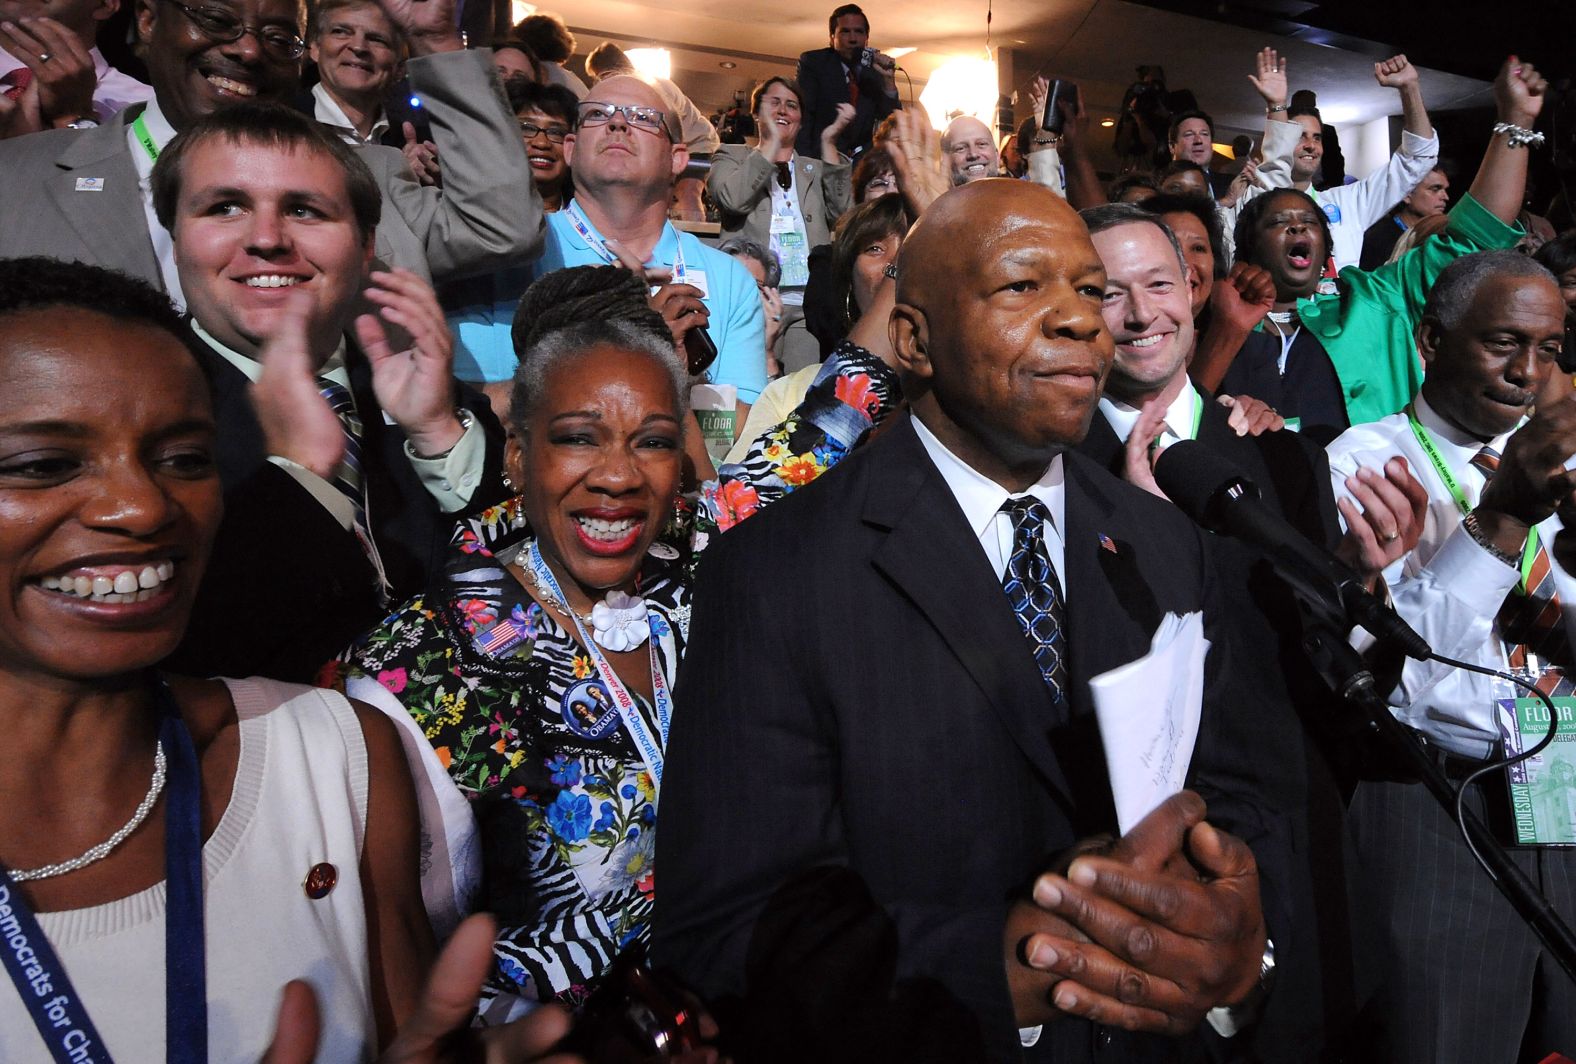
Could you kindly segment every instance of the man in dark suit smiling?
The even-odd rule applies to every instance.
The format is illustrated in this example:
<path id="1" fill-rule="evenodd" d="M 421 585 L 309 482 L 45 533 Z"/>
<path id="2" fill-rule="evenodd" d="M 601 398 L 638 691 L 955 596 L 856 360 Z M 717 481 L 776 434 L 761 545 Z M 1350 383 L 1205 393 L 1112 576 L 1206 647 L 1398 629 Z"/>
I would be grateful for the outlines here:
<path id="1" fill-rule="evenodd" d="M 1105 275 L 1083 224 L 1055 193 L 1021 182 L 987 179 L 936 200 L 903 245 L 892 334 L 913 414 L 819 484 L 720 540 L 702 567 L 662 794 L 654 954 L 718 999 L 739 995 L 745 1024 L 773 1016 L 760 997 L 789 995 L 796 1044 L 875 1053 L 882 1059 L 1171 1060 L 1208 1029 L 1235 1031 L 1261 988 L 1273 898 L 1261 902 L 1256 863 L 1247 845 L 1212 824 L 1259 824 L 1253 798 L 1234 790 L 1232 770 L 1188 751 L 1192 794 L 1174 795 L 1113 845 L 1117 822 L 1089 680 L 1145 655 L 1164 615 L 1202 612 L 1210 650 L 1205 670 L 1199 752 L 1222 702 L 1232 697 L 1231 642 L 1198 531 L 1175 510 L 1068 450 L 1087 431 L 1114 349 L 1100 312 Z M 814 978 L 782 978 L 858 951 L 855 940 L 872 944 L 860 963 L 895 991 L 872 1012 L 924 1001 L 899 1022 L 858 1016 Z M 811 903 L 793 909 L 796 885 L 827 869 L 869 900 L 833 929 Z M 903 1043 L 917 1016 L 933 1045 Z"/>

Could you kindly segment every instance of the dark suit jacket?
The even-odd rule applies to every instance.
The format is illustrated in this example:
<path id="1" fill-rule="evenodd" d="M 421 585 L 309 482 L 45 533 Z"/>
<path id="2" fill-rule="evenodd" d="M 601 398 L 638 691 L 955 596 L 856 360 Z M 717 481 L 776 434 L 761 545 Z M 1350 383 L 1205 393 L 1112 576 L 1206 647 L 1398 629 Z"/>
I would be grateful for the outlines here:
<path id="1" fill-rule="evenodd" d="M 837 104 L 849 102 L 847 67 L 834 49 L 826 48 L 804 52 L 799 59 L 796 76 L 800 89 L 803 117 L 795 148 L 802 155 L 819 159 L 821 133 L 835 119 Z M 866 67 L 859 75 L 859 98 L 855 106 L 855 118 L 838 137 L 838 147 L 847 156 L 869 146 L 875 126 L 884 117 L 901 107 L 900 98 L 887 93 L 884 80 L 876 69 Z"/>
<path id="2" fill-rule="evenodd" d="M 248 378 L 194 335 L 190 343 L 211 378 L 218 429 L 217 462 L 225 496 L 225 514 L 184 641 L 166 664 L 171 670 L 195 675 L 266 676 L 303 683 L 384 615 L 374 570 L 355 534 L 347 530 L 286 470 L 268 461 L 263 435 L 250 400 Z M 443 514 L 404 453 L 404 431 L 386 421 L 372 389 L 370 365 L 352 343 L 346 347 L 352 394 L 363 425 L 362 450 L 368 524 L 397 602 L 423 590 L 431 566 L 450 539 L 457 515 Z M 508 497 L 502 483 L 503 433 L 483 396 L 462 387 L 456 402 L 474 414 L 488 438 L 484 475 L 471 496 L 472 511 Z"/>
<path id="3" fill-rule="evenodd" d="M 772 980 L 778 970 L 821 970 L 811 955 L 836 955 L 860 942 L 889 943 L 891 956 L 860 959 L 872 981 L 895 979 L 897 996 L 922 1005 L 884 1036 L 921 1032 L 911 1045 L 890 1041 L 863 1059 L 1017 1060 L 1022 1056 L 1002 962 L 1004 922 L 1011 901 L 1076 840 L 1116 827 L 1087 680 L 1145 654 L 1163 614 L 1204 610 L 1211 642 L 1203 731 L 1231 696 L 1231 638 L 1223 628 L 1200 532 L 1172 506 L 1116 480 L 1080 455 L 1066 454 L 1066 607 L 1070 713 L 1056 708 L 988 559 L 910 423 L 904 421 L 815 484 L 721 538 L 702 562 L 663 785 L 653 954 L 711 996 L 795 994 L 792 1022 L 780 1033 L 787 1059 L 834 1059 L 807 1046 L 838 1026 L 843 1003 L 811 980 Z M 829 932 L 816 944 L 786 934 L 777 949 L 762 939 L 779 934 L 783 885 L 823 866 L 845 866 L 879 908 L 854 911 L 845 924 L 869 933 Z M 1103 1030 L 1072 1019 L 1049 1025 L 1030 1058 L 1065 1062 L 1094 1059 L 1097 1045 L 1113 1046 L 1114 1059 L 1172 1059 L 1182 1043 Z M 1211 819 L 1252 840 L 1278 830 L 1233 786 L 1231 770 L 1194 756 L 1190 779 L 1211 804 Z M 959 1013 L 973 1029 L 973 1044 L 956 1024 L 932 1037 L 935 1018 Z M 1284 918 L 1267 902 L 1272 927 Z"/>
<path id="4" fill-rule="evenodd" d="M 1292 907 L 1292 920 L 1270 929 L 1277 953 L 1276 986 L 1251 1037 L 1251 1049 L 1259 1060 L 1307 1060 L 1343 1041 L 1359 1005 L 1372 988 L 1360 962 L 1366 925 L 1357 907 L 1355 851 L 1345 816 L 1342 790 L 1326 756 L 1333 723 L 1346 713 L 1301 650 L 1302 626 L 1294 600 L 1256 551 L 1232 539 L 1210 536 L 1206 538 L 1231 611 L 1243 622 L 1241 636 L 1255 648 L 1238 664 L 1256 697 L 1229 707 L 1207 739 L 1221 748 L 1210 758 L 1243 767 L 1239 783 L 1275 811 L 1289 829 L 1280 847 L 1255 847 L 1263 878 L 1279 888 Z M 1312 542 L 1331 549 L 1340 537 L 1325 452 L 1303 436 L 1289 430 L 1242 438 L 1229 426 L 1227 411 L 1207 395 L 1197 438 L 1257 483 L 1266 502 Z M 1099 412 L 1079 450 L 1116 475 L 1122 475 L 1126 448 Z"/>

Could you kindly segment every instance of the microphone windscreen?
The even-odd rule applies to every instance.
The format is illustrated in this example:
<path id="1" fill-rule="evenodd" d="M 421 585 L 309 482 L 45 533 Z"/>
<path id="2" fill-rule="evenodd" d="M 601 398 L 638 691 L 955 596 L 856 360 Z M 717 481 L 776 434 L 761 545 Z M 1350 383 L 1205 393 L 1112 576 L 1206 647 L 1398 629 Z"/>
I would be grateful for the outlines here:
<path id="1" fill-rule="evenodd" d="M 1215 531 L 1220 530 L 1212 518 L 1213 502 L 1225 489 L 1234 484 L 1246 486 L 1254 497 L 1258 495 L 1257 488 L 1241 470 L 1203 444 L 1193 440 L 1183 440 L 1164 448 L 1156 461 L 1153 472 L 1157 484 L 1176 506 L 1196 522 Z"/>

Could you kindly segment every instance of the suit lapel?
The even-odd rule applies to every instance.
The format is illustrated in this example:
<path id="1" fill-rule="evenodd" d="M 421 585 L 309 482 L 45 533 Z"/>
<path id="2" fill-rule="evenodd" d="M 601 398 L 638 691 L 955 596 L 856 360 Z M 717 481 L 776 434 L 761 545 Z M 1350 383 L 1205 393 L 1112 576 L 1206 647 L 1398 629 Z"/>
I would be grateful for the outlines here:
<path id="1" fill-rule="evenodd" d="M 142 194 L 126 138 L 125 117 L 119 122 L 84 131 L 71 139 L 56 160 L 57 173 L 50 178 L 48 192 L 85 247 L 92 249 L 95 260 L 140 277 L 150 278 L 162 288 L 162 274 L 145 224 Z M 102 181 L 99 190 L 90 190 L 84 183 Z"/>
<path id="2" fill-rule="evenodd" d="M 1138 565 L 1133 540 L 1119 508 L 1098 482 L 1100 471 L 1088 466 L 1084 457 L 1070 452 L 1064 459 L 1066 494 L 1065 558 L 1069 659 L 1074 715 L 1094 712 L 1087 685 L 1091 679 L 1147 653 L 1151 638 L 1161 619 L 1161 610 Z"/>
<path id="3" fill-rule="evenodd" d="M 1071 792 L 1048 737 L 1057 719 L 1047 689 L 986 556 L 951 492 L 907 421 L 892 430 L 890 443 L 902 456 L 883 467 L 881 479 L 873 483 L 864 513 L 865 521 L 889 530 L 872 563 L 917 606 L 986 696 L 1010 734 L 1050 787 L 1067 799 Z"/>

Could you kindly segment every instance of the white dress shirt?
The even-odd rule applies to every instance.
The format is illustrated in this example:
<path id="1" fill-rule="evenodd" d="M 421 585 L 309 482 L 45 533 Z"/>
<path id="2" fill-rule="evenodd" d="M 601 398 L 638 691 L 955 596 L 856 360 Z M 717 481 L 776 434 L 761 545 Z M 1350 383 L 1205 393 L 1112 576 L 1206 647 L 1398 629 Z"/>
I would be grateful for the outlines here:
<path id="1" fill-rule="evenodd" d="M 353 122 L 320 81 L 311 90 L 314 101 L 314 117 L 316 121 L 331 128 L 346 143 L 352 146 L 378 145 L 391 125 L 385 111 L 372 125 L 369 137 L 362 137 Z"/>
<path id="2" fill-rule="evenodd" d="M 473 417 L 458 442 L 444 457 L 423 458 L 416 455 L 407 441 L 405 452 L 424 487 L 445 513 L 456 513 L 466 508 L 484 473 L 486 445 L 485 434 Z M 339 488 L 310 470 L 287 458 L 271 455 L 268 460 L 286 470 L 349 532 L 354 523 L 355 515 L 351 502 Z M 261 364 L 255 359 L 233 350 L 215 339 L 193 319 L 191 327 L 196 335 L 251 381 L 255 382 L 261 374 Z M 354 398 L 345 364 L 346 343 L 342 340 L 338 348 L 317 372 L 317 376 L 344 387 Z"/>
<path id="3" fill-rule="evenodd" d="M 998 580 L 1002 579 L 1012 554 L 1014 534 L 1012 516 L 999 510 L 1006 500 L 1031 496 L 1045 504 L 1052 518 L 1043 527 L 1044 546 L 1061 585 L 1065 589 L 1064 559 L 1065 487 L 1061 454 L 1055 457 L 1038 480 L 1024 492 L 1012 493 L 978 472 L 954 454 L 916 417 L 912 423 L 927 453 L 958 502 L 971 530 L 978 539 Z"/>
<path id="4" fill-rule="evenodd" d="M 94 47 L 88 51 L 95 67 L 96 83 L 93 97 L 94 117 L 101 125 L 106 123 L 115 115 L 129 105 L 151 100 L 154 96 L 152 87 L 110 66 L 98 48 Z M 0 48 L 0 79 L 26 65 L 5 49 Z"/>
<path id="5" fill-rule="evenodd" d="M 154 208 L 151 185 L 151 176 L 155 160 L 138 137 L 132 124 L 127 124 L 125 133 L 132 161 L 137 173 L 148 231 L 158 262 L 166 293 L 179 308 L 185 309 L 185 302 L 174 258 L 172 234 L 159 222 Z M 157 150 L 162 151 L 175 136 L 176 132 L 163 114 L 156 99 L 150 98 L 140 117 Z"/>
<path id="6" fill-rule="evenodd" d="M 1160 446 L 1167 446 L 1185 439 L 1195 439 L 1197 434 L 1196 425 L 1201 415 L 1202 398 L 1192 384 L 1188 381 L 1168 405 L 1165 416 L 1165 429 L 1159 437 Z M 1100 411 L 1120 440 L 1125 444 L 1141 414 L 1141 409 L 1105 394 L 1099 400 Z"/>
<path id="7" fill-rule="evenodd" d="M 1388 459 L 1400 454 L 1429 493 L 1429 506 L 1418 547 L 1386 570 L 1384 576 L 1398 613 L 1441 655 L 1502 670 L 1507 668 L 1506 652 L 1495 622 L 1497 612 L 1519 579 L 1519 572 L 1474 541 L 1463 526 L 1460 510 L 1412 431 L 1405 412 L 1347 430 L 1327 448 L 1335 496 L 1351 498 L 1343 482 L 1361 466 L 1380 471 Z M 1500 746 L 1493 702 L 1494 680 L 1434 662 L 1407 660 L 1390 702 L 1397 718 L 1451 753 L 1479 760 L 1493 755 Z M 1414 402 L 1415 411 L 1471 507 L 1476 505 L 1486 480 L 1470 460 L 1485 444 L 1441 418 L 1420 394 Z M 1576 580 L 1557 565 L 1550 550 L 1553 580 L 1562 603 L 1576 603 Z M 1556 516 L 1536 526 L 1541 543 L 1547 551 L 1562 525 Z M 1364 650 L 1373 640 L 1359 629 L 1353 632 L 1353 644 Z M 1487 443 L 1501 454 L 1510 432 Z M 1567 605 L 1565 623 L 1569 633 L 1572 615 Z"/>
<path id="8" fill-rule="evenodd" d="M 1332 228 L 1332 255 L 1337 271 L 1359 263 L 1364 233 L 1416 187 L 1439 162 L 1440 144 L 1437 133 L 1428 139 L 1403 130 L 1401 145 L 1383 166 L 1357 181 L 1319 191 L 1310 188 L 1308 193 L 1325 212 Z M 1237 211 L 1250 200 L 1270 189 L 1292 187 L 1290 172 L 1292 158 L 1304 130 L 1297 121 L 1268 121 L 1262 150 L 1265 162 L 1258 170 L 1263 186 L 1250 189 L 1227 214 L 1226 238 L 1230 241 Z"/>

